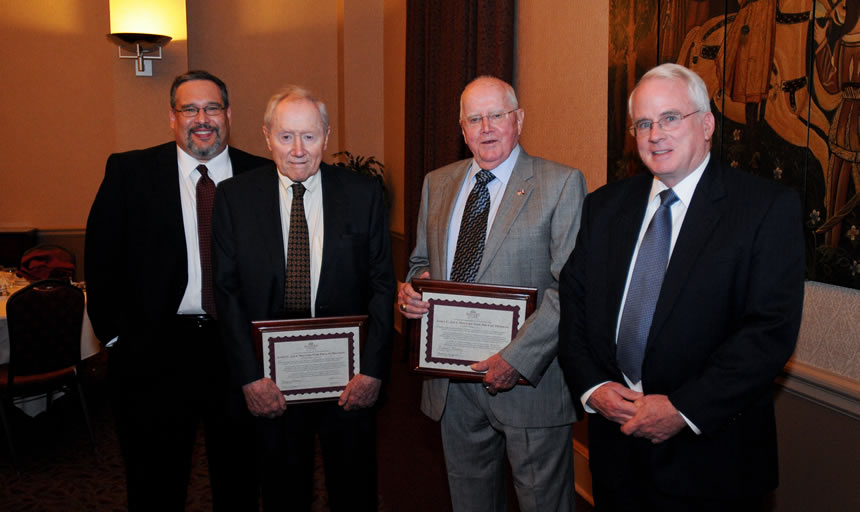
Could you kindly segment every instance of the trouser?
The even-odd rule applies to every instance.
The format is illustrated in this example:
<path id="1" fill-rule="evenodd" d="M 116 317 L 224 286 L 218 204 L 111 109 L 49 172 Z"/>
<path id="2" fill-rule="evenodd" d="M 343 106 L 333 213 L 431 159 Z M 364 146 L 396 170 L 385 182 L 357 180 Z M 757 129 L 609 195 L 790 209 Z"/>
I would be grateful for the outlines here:
<path id="1" fill-rule="evenodd" d="M 524 512 L 573 511 L 575 506 L 573 473 L 572 424 L 554 427 L 536 428 L 514 427 L 500 423 L 490 410 L 488 393 L 480 383 L 453 383 L 449 384 L 445 410 L 441 420 L 442 438 L 452 502 L 454 511 L 473 512 L 481 511 L 502 512 L 507 510 L 505 454 L 510 465 L 520 510 Z"/>
<path id="2" fill-rule="evenodd" d="M 202 317 L 177 317 L 169 323 L 157 345 L 161 350 L 142 349 L 140 343 L 148 342 L 145 338 L 121 340 L 110 350 L 109 377 L 112 405 L 125 466 L 129 511 L 160 511 L 185 510 L 194 444 L 198 427 L 202 424 L 205 443 L 214 511 L 257 511 L 259 491 L 253 447 L 253 420 L 248 412 L 238 386 L 231 388 L 215 321 Z"/>
<path id="3" fill-rule="evenodd" d="M 352 512 L 377 511 L 376 408 L 345 412 L 335 401 L 307 404 L 289 405 L 283 416 L 273 419 L 257 418 L 260 447 L 264 511 L 310 511 L 314 482 L 315 438 L 319 438 L 330 510 L 334 512 L 348 511 Z"/>

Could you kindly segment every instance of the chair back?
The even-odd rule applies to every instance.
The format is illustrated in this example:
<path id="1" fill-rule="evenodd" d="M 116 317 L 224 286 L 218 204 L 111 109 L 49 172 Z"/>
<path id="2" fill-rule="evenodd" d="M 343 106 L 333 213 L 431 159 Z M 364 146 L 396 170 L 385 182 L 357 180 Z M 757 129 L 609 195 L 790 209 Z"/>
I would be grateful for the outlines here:
<path id="1" fill-rule="evenodd" d="M 44 280 L 36 282 L 13 294 L 7 301 L 7 318 L 10 346 L 9 369 L 10 384 L 15 375 L 29 375 L 51 372 L 77 364 L 81 356 L 80 342 L 85 303 L 83 291 L 67 282 L 56 280 Z"/>
<path id="2" fill-rule="evenodd" d="M 49 244 L 42 244 L 27 250 L 22 256 L 19 267 L 18 274 L 31 282 L 48 279 L 70 280 L 76 271 L 76 259 L 73 253 L 62 246 Z"/>

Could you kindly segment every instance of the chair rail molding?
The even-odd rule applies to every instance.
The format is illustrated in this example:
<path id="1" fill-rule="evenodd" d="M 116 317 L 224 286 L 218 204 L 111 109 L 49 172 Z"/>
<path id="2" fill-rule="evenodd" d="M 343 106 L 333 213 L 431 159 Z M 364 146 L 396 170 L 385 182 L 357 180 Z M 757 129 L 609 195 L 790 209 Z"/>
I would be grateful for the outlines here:
<path id="1" fill-rule="evenodd" d="M 850 378 L 829 372 L 799 361 L 791 360 L 786 366 L 783 375 L 776 379 L 777 383 L 783 387 L 786 391 L 822 406 L 846 415 L 856 420 L 860 420 L 860 382 Z"/>

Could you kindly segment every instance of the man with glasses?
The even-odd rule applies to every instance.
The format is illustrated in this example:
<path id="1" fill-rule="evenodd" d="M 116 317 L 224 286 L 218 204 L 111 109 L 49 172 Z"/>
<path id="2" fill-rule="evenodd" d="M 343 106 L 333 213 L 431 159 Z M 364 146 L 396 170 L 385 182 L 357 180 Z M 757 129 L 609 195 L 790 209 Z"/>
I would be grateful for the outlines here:
<path id="1" fill-rule="evenodd" d="M 765 495 L 777 485 L 777 452 L 771 384 L 793 352 L 800 323 L 804 284 L 804 249 L 800 201 L 795 192 L 719 162 L 709 154 L 715 124 L 705 83 L 693 72 L 676 64 L 662 64 L 644 75 L 629 97 L 630 131 L 635 138 L 640 156 L 650 173 L 607 185 L 586 197 L 577 244 L 560 277 L 561 312 L 559 358 L 568 384 L 589 414 L 589 457 L 597 510 L 638 511 L 681 511 L 761 510 Z"/>
<path id="2" fill-rule="evenodd" d="M 110 344 L 109 376 L 118 435 L 125 464 L 129 510 L 184 510 L 197 428 L 202 423 L 215 510 L 257 510 L 257 494 L 251 437 L 252 421 L 239 390 L 229 386 L 228 369 L 217 327 L 212 286 L 209 222 L 216 184 L 230 176 L 264 165 L 268 160 L 228 147 L 231 113 L 227 88 L 220 79 L 205 71 L 190 71 L 175 78 L 170 91 L 169 121 L 176 141 L 146 149 L 114 154 L 107 159 L 105 176 L 93 204 L 87 223 L 85 269 L 88 291 L 88 312 L 98 338 Z"/>
<path id="3" fill-rule="evenodd" d="M 580 209 L 586 190 L 584 176 L 577 170 L 528 155 L 518 144 L 524 116 L 511 85 L 492 77 L 478 77 L 463 90 L 460 105 L 460 128 L 474 158 L 454 163 L 429 173 L 424 180 L 415 248 L 411 256 L 407 282 L 400 285 L 398 297 L 401 314 L 407 318 L 420 319 L 430 307 L 408 282 L 415 277 L 538 288 L 537 307 L 508 346 L 485 360 L 473 364 L 471 369 L 484 373 L 483 382 L 469 382 L 433 377 L 424 381 L 421 411 L 440 423 L 453 509 L 457 511 L 506 511 L 506 454 L 510 463 L 520 511 L 574 510 L 572 426 L 578 415 L 556 360 L 558 320 L 558 275 L 573 246 L 580 219 Z"/>

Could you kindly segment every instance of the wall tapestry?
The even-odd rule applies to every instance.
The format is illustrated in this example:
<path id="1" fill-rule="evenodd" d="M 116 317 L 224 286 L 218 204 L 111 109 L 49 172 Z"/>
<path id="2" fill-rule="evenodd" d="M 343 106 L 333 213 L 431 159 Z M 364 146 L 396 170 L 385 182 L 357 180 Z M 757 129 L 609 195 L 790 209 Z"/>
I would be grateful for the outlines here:
<path id="1" fill-rule="evenodd" d="M 631 136 L 627 133 L 627 98 L 638 78 L 657 63 L 676 62 L 695 70 L 706 82 L 717 124 L 711 155 L 733 165 L 796 189 L 803 199 L 807 248 L 807 278 L 860 290 L 860 85 L 860 0 L 610 0 L 609 77 L 609 141 L 607 182 L 644 171 Z"/>

